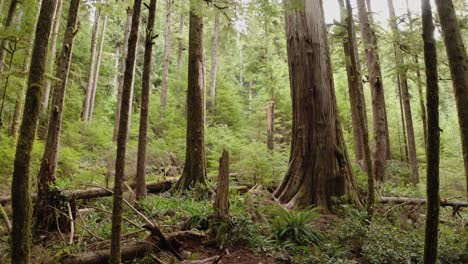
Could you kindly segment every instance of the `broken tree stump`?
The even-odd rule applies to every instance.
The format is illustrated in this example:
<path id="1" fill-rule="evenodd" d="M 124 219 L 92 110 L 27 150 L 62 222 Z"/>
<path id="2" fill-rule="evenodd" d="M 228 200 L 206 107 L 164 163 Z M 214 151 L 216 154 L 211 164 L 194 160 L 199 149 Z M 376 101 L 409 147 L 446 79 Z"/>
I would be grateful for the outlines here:
<path id="1" fill-rule="evenodd" d="M 215 218 L 220 220 L 228 218 L 229 210 L 229 151 L 223 150 L 222 156 L 220 159 L 219 172 L 217 182 L 217 187 L 214 205 Z"/>

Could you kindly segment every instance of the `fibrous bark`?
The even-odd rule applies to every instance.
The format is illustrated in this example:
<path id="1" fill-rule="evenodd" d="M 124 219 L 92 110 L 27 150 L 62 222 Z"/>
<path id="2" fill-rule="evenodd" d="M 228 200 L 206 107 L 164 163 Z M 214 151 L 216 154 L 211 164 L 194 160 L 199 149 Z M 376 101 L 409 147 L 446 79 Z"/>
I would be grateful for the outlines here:
<path id="1" fill-rule="evenodd" d="M 187 115 L 186 156 L 183 174 L 177 182 L 174 188 L 177 193 L 199 184 L 206 185 L 206 167 L 204 137 L 204 116 L 203 93 L 204 89 L 203 62 L 203 19 L 194 12 L 195 4 L 192 0 L 190 10 L 189 35 L 189 59 L 188 70 Z"/>
<path id="2" fill-rule="evenodd" d="M 57 170 L 60 141 L 60 136 L 62 128 L 62 120 L 66 86 L 67 84 L 73 48 L 74 37 L 76 33 L 78 17 L 79 5 L 80 0 L 71 0 L 69 10 L 66 29 L 63 42 L 63 46 L 57 62 L 57 70 L 55 76 L 57 80 L 54 85 L 53 96 L 49 120 L 47 138 L 38 177 L 38 201 L 35 208 L 35 225 L 37 230 L 45 230 L 56 229 L 55 219 L 56 213 L 54 209 L 55 205 L 50 206 L 50 202 L 55 202 L 48 199 L 49 195 L 50 186 L 55 184 Z"/>
<path id="3" fill-rule="evenodd" d="M 466 177 L 467 189 L 468 191 L 468 57 L 461 33 L 460 27 L 458 23 L 457 17 L 452 0 L 436 0 L 437 10 L 438 10 L 442 33 L 447 53 L 457 107 L 461 138 Z"/>
<path id="4" fill-rule="evenodd" d="M 439 210 L 440 199 L 439 196 L 439 164 L 440 140 L 439 117 L 438 77 L 437 62 L 437 49 L 434 34 L 435 27 L 433 22 L 431 5 L 429 0 L 422 0 L 422 19 L 423 29 L 424 57 L 426 73 L 427 92 L 428 126 L 427 163 L 427 207 L 425 233 L 424 262 L 429 264 L 436 263 L 437 257 Z"/>
<path id="5" fill-rule="evenodd" d="M 224 220 L 228 218 L 229 212 L 229 152 L 223 149 L 222 157 L 220 158 L 219 171 L 217 182 L 217 187 L 214 205 L 215 217 L 219 220 Z"/>
<path id="6" fill-rule="evenodd" d="M 123 189 L 123 185 L 125 170 L 125 160 L 129 118 L 132 89 L 137 48 L 139 24 L 142 0 L 134 0 L 133 13 L 130 33 L 128 41 L 128 51 L 126 59 L 126 63 L 124 76 L 122 93 L 121 108 L 117 141 L 116 165 L 115 174 L 112 222 L 111 246 L 110 255 L 111 253 L 110 262 L 112 264 L 117 264 L 121 262 L 121 239 L 122 217 Z"/>
<path id="7" fill-rule="evenodd" d="M 170 62 L 171 42 L 171 10 L 172 0 L 166 0 L 166 12 L 165 29 L 164 52 L 164 56 L 162 76 L 161 97 L 160 102 L 160 106 L 163 111 L 166 109 L 167 93 L 168 79 Z"/>
<path id="8" fill-rule="evenodd" d="M 31 195 L 30 169 L 31 153 L 34 141 L 38 118 L 45 73 L 45 66 L 49 39 L 49 35 L 52 25 L 53 12 L 56 0 L 43 0 L 36 31 L 33 51 L 32 54 L 31 69 L 29 74 L 28 85 L 25 102 L 25 108 L 16 150 L 13 173 L 12 190 L 13 225 L 11 254 L 13 263 L 21 264 L 30 262 L 31 232 Z"/>
<path id="9" fill-rule="evenodd" d="M 354 178 L 347 159 L 347 152 L 337 114 L 337 105 L 335 97 L 327 35 L 322 0 L 314 0 L 308 1 L 300 0 L 298 10 L 295 5 L 286 7 L 286 28 L 288 60 L 293 108 L 292 137 L 291 152 L 288 170 L 283 181 L 274 194 L 281 203 L 285 203 L 287 207 L 316 205 L 326 210 L 332 209 L 332 197 L 337 196 L 356 197 Z M 322 65 L 322 67 L 314 67 L 314 65 Z"/>
<path id="10" fill-rule="evenodd" d="M 372 31 L 366 6 L 365 0 L 357 0 L 361 31 L 365 49 L 369 80 L 371 86 L 373 118 L 374 143 L 372 157 L 374 174 L 376 181 L 382 181 L 385 179 L 386 171 L 387 148 L 386 131 L 386 123 L 385 101 L 381 71 L 377 53 L 375 36 Z"/>
<path id="11" fill-rule="evenodd" d="M 146 172 L 145 168 L 146 164 L 146 156 L 147 134 L 149 103 L 151 76 L 152 62 L 152 51 L 154 43 L 153 43 L 155 36 L 154 31 L 156 4 L 156 0 L 151 0 L 149 7 L 149 13 L 146 32 L 144 59 L 142 82 L 140 120 L 137 162 L 136 185 L 135 189 L 136 199 L 142 199 L 146 197 Z"/>
<path id="12" fill-rule="evenodd" d="M 404 60 L 402 51 L 400 45 L 401 40 L 400 36 L 400 32 L 398 28 L 397 21 L 393 4 L 393 0 L 388 0 L 388 4 L 390 17 L 390 25 L 392 30 L 394 45 L 395 60 L 399 84 L 401 92 L 401 96 L 404 112 L 405 121 L 407 137 L 408 141 L 408 148 L 409 158 L 412 175 L 412 181 L 414 186 L 418 185 L 419 180 L 418 163 L 416 149 L 416 144 L 415 140 L 413 124 L 412 115 L 408 85 L 407 74 L 407 70 L 404 66 Z"/>
<path id="13" fill-rule="evenodd" d="M 218 11 L 215 15 L 213 34 L 212 48 L 211 61 L 210 84 L 209 93 L 208 108 L 210 113 L 213 114 L 215 113 L 215 108 L 216 86 L 217 69 L 218 61 L 219 38 L 219 30 L 220 16 Z"/>

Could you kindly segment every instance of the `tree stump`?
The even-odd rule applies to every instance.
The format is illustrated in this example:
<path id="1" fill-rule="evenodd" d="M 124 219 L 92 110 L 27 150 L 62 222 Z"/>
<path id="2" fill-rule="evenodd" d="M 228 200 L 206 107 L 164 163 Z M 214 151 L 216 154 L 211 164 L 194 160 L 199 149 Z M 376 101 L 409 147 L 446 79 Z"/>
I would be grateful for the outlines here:
<path id="1" fill-rule="evenodd" d="M 223 150 L 222 156 L 220 159 L 219 172 L 217 182 L 217 187 L 214 205 L 215 218 L 221 220 L 227 218 L 229 213 L 229 151 Z"/>

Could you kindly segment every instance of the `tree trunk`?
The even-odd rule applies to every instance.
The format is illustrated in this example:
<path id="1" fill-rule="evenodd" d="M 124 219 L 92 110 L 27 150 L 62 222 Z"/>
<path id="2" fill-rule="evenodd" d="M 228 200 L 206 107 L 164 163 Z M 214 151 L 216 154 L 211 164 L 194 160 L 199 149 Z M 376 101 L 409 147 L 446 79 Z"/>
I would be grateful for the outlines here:
<path id="1" fill-rule="evenodd" d="M 252 92 L 253 85 L 253 81 L 251 80 L 249 80 L 248 89 L 248 105 L 249 113 L 253 112 L 252 111 L 253 97 L 253 90 Z"/>
<path id="2" fill-rule="evenodd" d="M 404 162 L 408 162 L 409 160 L 407 137 L 405 119 L 405 113 L 403 103 L 402 92 L 400 78 L 401 77 L 397 76 L 397 82 L 398 94 L 400 110 L 401 121 L 402 127 L 403 147 L 403 151 L 401 151 L 401 161 Z"/>
<path id="3" fill-rule="evenodd" d="M 21 115 L 23 108 L 23 103 L 27 84 L 22 82 L 21 88 L 19 93 L 15 102 L 15 110 L 11 126 L 10 132 L 10 136 L 16 137 L 19 127 L 21 120 Z M 22 72 L 28 72 L 31 60 L 33 45 L 30 45 L 26 50 L 25 58 L 23 64 Z M 40 0 L 35 10 L 36 12 L 36 16 L 33 22 L 34 27 L 30 33 L 29 31 L 29 36 L 28 43 L 33 43 L 35 35 L 34 34 L 36 30 L 36 26 L 38 18 L 40 12 L 39 11 L 41 6 L 41 2 Z M 23 81 L 26 82 L 26 80 Z"/>
<path id="4" fill-rule="evenodd" d="M 365 0 L 357 0 L 361 30 L 363 40 L 365 49 L 369 80 L 371 87 L 373 114 L 373 119 L 374 141 L 372 157 L 374 173 L 373 174 L 377 181 L 383 181 L 386 177 L 386 160 L 387 156 L 386 123 L 385 100 L 380 65 L 378 59 L 377 51 L 375 45 L 376 41 L 370 25 L 368 13 L 366 7 Z"/>
<path id="5" fill-rule="evenodd" d="M 439 208 L 440 199 L 439 196 L 439 158 L 440 146 L 439 109 L 437 57 L 437 49 L 434 34 L 435 29 L 432 17 L 431 5 L 429 0 L 422 0 L 422 21 L 423 31 L 424 55 L 426 74 L 427 91 L 428 127 L 427 167 L 427 206 L 425 235 L 424 258 L 424 263 L 431 264 L 435 264 L 437 260 L 438 236 Z"/>
<path id="6" fill-rule="evenodd" d="M 401 98 L 403 102 L 403 106 L 405 119 L 406 130 L 408 138 L 408 146 L 409 158 L 412 175 L 412 182 L 415 187 L 419 182 L 419 176 L 417 155 L 412 116 L 409 91 L 408 87 L 407 74 L 407 70 L 404 65 L 404 60 L 402 52 L 400 45 L 401 40 L 394 8 L 393 4 L 393 0 L 387 0 L 388 4 L 390 19 L 390 26 L 392 30 L 394 46 L 395 60 L 398 77 L 399 85 L 401 92 Z"/>
<path id="7" fill-rule="evenodd" d="M 274 137 L 274 117 L 275 119 L 274 113 L 274 109 L 275 105 L 273 100 L 272 102 L 269 103 L 267 107 L 267 149 L 271 151 L 275 150 L 274 149 L 274 142 L 275 144 Z"/>
<path id="8" fill-rule="evenodd" d="M 360 123 L 359 113 L 357 107 L 355 107 L 358 103 L 362 104 L 364 111 L 365 109 L 365 100 L 363 94 L 363 87 L 360 74 L 361 70 L 359 63 L 356 41 L 356 37 L 354 29 L 354 24 L 352 16 L 352 9 L 349 13 L 342 0 L 337 0 L 342 10 L 341 21 L 342 25 L 346 28 L 348 35 L 343 39 L 343 43 L 348 81 L 348 85 L 350 100 L 353 132 L 355 159 L 358 161 L 363 160 L 363 150 L 362 133 L 361 129 L 364 125 Z M 351 61 L 351 56 L 354 56 L 355 64 Z M 367 123 L 367 118 L 365 118 L 365 119 Z M 365 111 L 364 114 L 366 116 Z"/>
<path id="9" fill-rule="evenodd" d="M 229 214 L 229 152 L 223 149 L 222 157 L 220 158 L 219 171 L 217 183 L 217 187 L 214 205 L 215 218 L 219 220 L 224 220 L 228 218 Z"/>
<path id="10" fill-rule="evenodd" d="M 56 202 L 49 194 L 50 186 L 55 184 L 57 170 L 60 141 L 60 136 L 62 128 L 62 121 L 65 93 L 71 61 L 74 37 L 76 33 L 79 8 L 79 4 L 80 0 L 71 0 L 70 4 L 69 11 L 62 49 L 57 61 L 57 69 L 55 77 L 61 81 L 56 81 L 54 86 L 52 102 L 48 127 L 47 139 L 38 176 L 38 201 L 35 208 L 35 222 L 36 230 L 56 230 L 56 213 L 54 207 L 60 204 L 60 200 L 55 204 L 50 204 Z"/>
<path id="11" fill-rule="evenodd" d="M 357 47 L 356 35 L 354 27 L 353 14 L 350 0 L 346 0 L 346 8 L 342 0 L 339 0 L 339 4 L 344 11 L 342 19 L 346 26 L 347 32 L 344 43 L 345 53 L 347 65 L 348 84 L 350 92 L 350 99 L 352 93 L 354 98 L 350 100 L 352 109 L 356 109 L 354 112 L 355 123 L 353 122 L 353 130 L 355 124 L 357 128 L 355 135 L 361 138 L 355 144 L 361 144 L 357 149 L 355 145 L 356 151 L 360 151 L 368 181 L 367 200 L 367 204 L 366 206 L 369 220 L 372 218 L 374 210 L 375 198 L 375 176 L 373 175 L 371 155 L 369 144 L 369 136 L 368 132 L 366 108 L 362 82 L 361 71 Z M 358 158 L 357 153 L 355 158 Z"/>
<path id="12" fill-rule="evenodd" d="M 146 160 L 147 134 L 149 104 L 152 64 L 152 51 L 154 43 L 153 42 L 156 35 L 154 31 L 156 4 L 156 0 L 151 0 L 149 7 L 149 13 L 147 25 L 144 57 L 144 61 L 142 81 L 141 103 L 139 135 L 138 146 L 137 167 L 135 192 L 137 201 L 146 198 L 146 170 L 145 172 Z"/>
<path id="13" fill-rule="evenodd" d="M 94 85 L 95 79 L 94 81 L 96 62 L 96 56 L 99 33 L 100 15 L 100 9 L 96 8 L 94 16 L 94 24 L 92 33 L 91 46 L 90 58 L 88 76 L 86 91 L 83 103 L 83 107 L 82 111 L 81 116 L 82 121 L 88 121 L 92 92 Z"/>
<path id="14" fill-rule="evenodd" d="M 378 45 L 376 32 L 370 27 L 375 24 L 374 23 L 373 14 L 371 6 L 371 0 L 366 0 L 367 8 L 369 25 L 370 31 L 372 35 L 372 47 L 374 48 L 375 52 L 376 60 L 375 60 L 379 66 L 378 76 L 382 77 L 382 74 L 380 68 L 380 61 L 378 49 Z M 387 114 L 385 101 L 385 97 L 384 92 L 381 93 L 383 93 L 382 97 L 384 117 L 385 127 L 385 136 L 386 148 L 385 152 L 386 160 L 390 160 L 392 159 L 391 150 L 390 139 Z M 380 78 L 380 81 L 382 81 L 382 78 Z"/>
<path id="15" fill-rule="evenodd" d="M 117 107 L 115 115 L 114 132 L 113 137 L 113 141 L 117 141 L 118 132 L 120 120 L 121 105 L 122 97 L 123 81 L 126 64 L 126 60 L 128 49 L 128 41 L 130 33 L 133 11 L 130 7 L 128 10 L 127 8 L 127 19 L 126 23 L 124 40 L 124 44 L 122 47 L 122 58 L 120 74 L 119 79 L 119 83 L 117 103 Z"/>
<path id="16" fill-rule="evenodd" d="M 10 0 L 10 4 L 7 15 L 4 22 L 3 27 L 6 31 L 6 29 L 10 28 L 13 23 L 14 18 L 16 9 L 18 2 L 18 0 Z M 5 39 L 1 41 L 0 54 L 0 77 L 1 79 L 4 70 L 6 55 L 7 57 L 7 49 L 5 49 L 8 45 L 8 39 Z"/>
<path id="17" fill-rule="evenodd" d="M 54 22 L 51 34 L 50 44 L 48 53 L 47 70 L 48 74 L 52 75 L 54 71 L 54 65 L 56 64 L 57 46 L 57 41 L 59 33 L 61 16 L 62 10 L 62 0 L 58 0 L 55 9 L 54 18 Z M 41 115 L 45 119 L 47 114 L 49 102 L 51 87 L 52 82 L 51 78 L 46 78 L 44 91 L 43 98 L 41 106 Z"/>
<path id="18" fill-rule="evenodd" d="M 417 85 L 419 97 L 420 106 L 421 110 L 421 118 L 423 123 L 424 141 L 424 146 L 426 151 L 427 145 L 427 138 L 428 134 L 427 127 L 427 112 L 425 107 L 423 91 L 422 86 L 422 79 L 419 66 L 419 61 L 418 56 L 416 53 L 413 60 L 416 66 Z M 413 24 L 411 12 L 409 8 L 408 1 L 409 0 L 406 0 L 407 12 L 408 19 L 409 23 L 409 29 L 412 34 L 413 32 Z"/>
<path id="19" fill-rule="evenodd" d="M 214 25 L 213 35 L 212 50 L 211 62 L 210 83 L 209 93 L 210 95 L 208 102 L 208 106 L 209 112 L 213 115 L 215 112 L 215 106 L 216 86 L 217 68 L 218 60 L 219 38 L 219 24 L 220 16 L 219 12 L 216 12 L 215 16 Z"/>
<path id="20" fill-rule="evenodd" d="M 436 3 L 447 53 L 457 106 L 463 154 L 465 168 L 467 188 L 468 190 L 468 58 L 455 11 L 452 0 L 443 0 L 445 1 L 435 0 Z"/>
<path id="21" fill-rule="evenodd" d="M 183 51 L 185 50 L 183 42 L 183 32 L 184 20 L 184 16 L 182 13 L 180 16 L 179 24 L 179 28 L 178 47 L 178 58 L 177 63 L 179 75 L 179 79 L 181 76 L 181 70 L 183 62 Z"/>
<path id="22" fill-rule="evenodd" d="M 90 101 L 87 120 L 91 121 L 93 117 L 94 110 L 95 104 L 95 100 L 97 89 L 99 79 L 100 69 L 103 51 L 103 46 L 104 48 L 106 30 L 108 17 L 107 13 L 104 17 L 103 24 L 101 28 L 101 37 L 98 51 L 97 56 L 97 58 L 93 80 L 94 80 L 91 95 L 91 99 Z"/>
<path id="23" fill-rule="evenodd" d="M 189 54 L 188 77 L 187 106 L 187 117 L 186 152 L 186 157 L 184 169 L 182 175 L 175 185 L 174 190 L 178 192 L 185 190 L 198 184 L 206 185 L 206 167 L 204 137 L 204 116 L 203 93 L 204 89 L 203 70 L 203 19 L 194 12 L 195 4 L 194 0 L 191 0 L 189 30 Z"/>
<path id="24" fill-rule="evenodd" d="M 346 147 L 343 140 L 337 114 L 337 106 L 334 91 L 329 50 L 327 39 L 327 33 L 321 0 L 302 0 L 298 3 L 301 8 L 295 10 L 296 6 L 286 6 L 286 28 L 288 59 L 293 107 L 293 118 L 291 152 L 288 170 L 283 181 L 274 194 L 283 203 L 288 207 L 316 205 L 326 210 L 332 209 L 332 196 L 344 196 L 351 197 L 356 195 L 353 182 L 354 176 L 349 168 Z M 313 67 L 313 65 L 322 65 L 322 67 Z"/>
<path id="25" fill-rule="evenodd" d="M 133 13 L 130 32 L 128 42 L 128 49 L 123 84 L 121 105 L 121 109 L 117 142 L 117 151 L 115 175 L 113 207 L 112 216 L 111 250 L 110 251 L 111 255 L 110 260 L 110 264 L 117 264 L 121 262 L 121 238 L 122 216 L 123 190 L 123 185 L 125 170 L 125 160 L 129 118 L 131 98 L 131 93 L 133 81 L 138 39 L 139 23 L 142 1 L 143 0 L 134 0 Z"/>
<path id="26" fill-rule="evenodd" d="M 16 150 L 14 165 L 12 185 L 13 232 L 12 233 L 12 263 L 25 264 L 30 262 L 31 234 L 30 230 L 31 224 L 31 198 L 30 169 L 31 153 L 34 142 L 42 94 L 42 87 L 44 83 L 46 58 L 50 32 L 52 27 L 53 13 L 56 0 L 43 0 L 35 35 L 34 46 L 32 54 L 31 69 L 29 74 L 28 87 L 25 102 L 25 108 Z"/>
<path id="27" fill-rule="evenodd" d="M 165 28 L 164 51 L 164 56 L 162 76 L 162 82 L 161 95 L 160 104 L 161 110 L 165 111 L 166 108 L 167 94 L 168 79 L 170 62 L 171 42 L 171 10 L 172 0 L 166 0 L 166 13 Z"/>

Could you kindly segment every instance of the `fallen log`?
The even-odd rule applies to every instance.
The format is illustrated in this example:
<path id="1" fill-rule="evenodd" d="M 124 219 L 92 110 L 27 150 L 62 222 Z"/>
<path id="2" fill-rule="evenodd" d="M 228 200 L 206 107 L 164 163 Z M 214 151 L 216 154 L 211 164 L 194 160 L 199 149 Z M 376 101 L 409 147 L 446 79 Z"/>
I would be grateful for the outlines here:
<path id="1" fill-rule="evenodd" d="M 122 261 L 126 261 L 143 257 L 152 253 L 156 252 L 160 249 L 164 249 L 164 247 L 160 241 L 156 241 L 152 236 L 148 240 L 127 242 L 122 244 Z M 65 264 L 91 264 L 108 263 L 110 256 L 110 250 L 108 249 L 88 252 L 78 255 L 66 255 L 61 259 L 60 263 Z M 204 234 L 191 231 L 185 231 L 181 232 L 177 232 L 166 234 L 167 241 L 173 245 L 180 245 L 180 241 L 199 239 L 200 241 L 204 238 Z"/>
<path id="2" fill-rule="evenodd" d="M 414 205 L 425 204 L 428 200 L 420 198 L 404 197 L 381 197 L 380 200 L 381 203 L 401 203 Z M 455 201 L 449 201 L 446 199 L 441 199 L 440 204 L 440 206 L 444 207 L 448 207 L 459 208 L 468 207 L 468 203 L 467 202 Z"/>
<path id="3" fill-rule="evenodd" d="M 79 199 L 88 199 L 104 197 L 108 196 L 112 196 L 112 192 L 106 188 L 95 187 L 82 190 L 65 190 L 63 194 L 71 199 L 81 200 Z M 161 182 L 151 182 L 146 185 L 148 193 L 159 193 L 167 191 L 171 188 L 173 181 L 163 181 Z M 0 196 L 0 204 L 3 205 L 11 201 L 11 196 Z M 32 193 L 32 199 L 35 200 L 37 199 L 37 193 Z"/>

